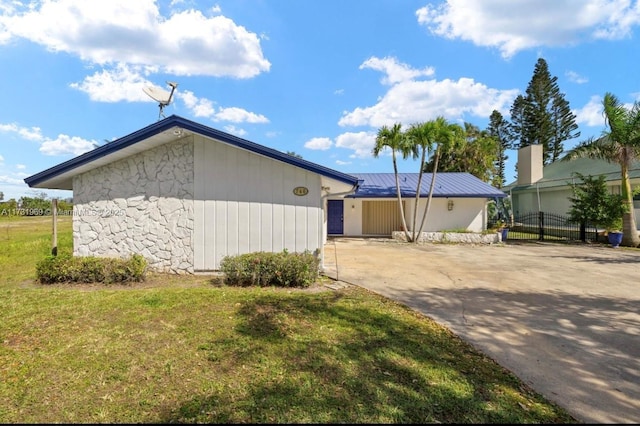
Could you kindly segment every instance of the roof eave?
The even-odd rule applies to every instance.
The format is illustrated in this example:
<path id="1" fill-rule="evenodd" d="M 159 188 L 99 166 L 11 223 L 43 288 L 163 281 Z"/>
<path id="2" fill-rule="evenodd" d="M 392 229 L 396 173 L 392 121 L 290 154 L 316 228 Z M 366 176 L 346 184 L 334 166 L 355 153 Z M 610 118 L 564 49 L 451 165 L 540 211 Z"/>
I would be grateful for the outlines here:
<path id="1" fill-rule="evenodd" d="M 354 186 L 358 184 L 358 178 L 290 155 L 217 130 L 194 122 L 175 115 L 173 115 L 135 132 L 88 152 L 33 175 L 23 179 L 29 187 L 47 188 L 46 182 L 75 169 L 135 144 L 174 127 L 178 127 L 240 148 L 249 150 L 254 152 L 304 169 Z M 59 189 L 73 189 L 71 188 L 55 188 Z"/>

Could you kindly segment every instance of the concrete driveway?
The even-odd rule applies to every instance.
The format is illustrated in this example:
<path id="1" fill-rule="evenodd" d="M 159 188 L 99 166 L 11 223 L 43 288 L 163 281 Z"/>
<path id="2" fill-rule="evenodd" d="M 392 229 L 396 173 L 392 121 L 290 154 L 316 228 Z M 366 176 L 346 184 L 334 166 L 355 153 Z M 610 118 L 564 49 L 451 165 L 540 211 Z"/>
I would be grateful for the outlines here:
<path id="1" fill-rule="evenodd" d="M 566 245 L 547 243 L 476 245 L 432 244 L 416 245 L 381 239 L 333 238 L 325 246 L 325 269 L 327 275 L 337 280 L 363 287 L 407 305 L 442 324 L 506 368 L 547 398 L 566 409 L 577 419 L 587 423 L 640 423 L 640 250 L 616 249 L 600 245 Z"/>

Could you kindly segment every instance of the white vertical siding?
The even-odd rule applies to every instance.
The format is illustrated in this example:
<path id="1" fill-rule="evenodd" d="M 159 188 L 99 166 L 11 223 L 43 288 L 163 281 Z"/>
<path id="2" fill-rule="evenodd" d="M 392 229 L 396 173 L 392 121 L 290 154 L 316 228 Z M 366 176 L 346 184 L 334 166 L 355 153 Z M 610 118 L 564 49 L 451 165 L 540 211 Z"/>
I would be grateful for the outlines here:
<path id="1" fill-rule="evenodd" d="M 202 138 L 195 138 L 194 178 L 196 182 L 194 199 L 195 209 L 194 241 L 195 270 L 215 270 L 224 256 L 260 251 L 271 251 L 278 252 L 286 249 L 291 252 L 313 251 L 321 248 L 323 219 L 321 201 L 321 176 L 315 173 L 215 141 Z M 292 190 L 298 186 L 305 186 L 310 190 L 306 196 L 295 196 Z"/>

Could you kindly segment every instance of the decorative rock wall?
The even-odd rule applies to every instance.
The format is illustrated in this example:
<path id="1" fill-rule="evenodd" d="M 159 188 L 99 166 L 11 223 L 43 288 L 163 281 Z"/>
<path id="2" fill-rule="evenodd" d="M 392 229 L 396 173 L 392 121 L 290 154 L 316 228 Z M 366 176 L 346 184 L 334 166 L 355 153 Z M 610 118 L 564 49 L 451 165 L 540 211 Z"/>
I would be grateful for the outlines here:
<path id="1" fill-rule="evenodd" d="M 483 234 L 479 233 L 437 232 L 422 232 L 418 240 L 419 243 L 431 242 L 452 243 L 483 244 L 488 244 L 497 243 L 502 241 L 500 233 L 495 233 Z M 405 232 L 398 231 L 394 231 L 392 234 L 392 238 L 400 241 L 407 242 Z"/>
<path id="2" fill-rule="evenodd" d="M 135 253 L 143 255 L 154 269 L 166 272 L 193 273 L 193 236 L 194 222 L 193 199 L 194 190 L 193 153 L 193 142 L 191 137 L 162 145 L 90 171 L 75 177 L 73 182 L 74 212 L 73 222 L 74 254 L 84 256 L 88 255 L 121 257 Z"/>

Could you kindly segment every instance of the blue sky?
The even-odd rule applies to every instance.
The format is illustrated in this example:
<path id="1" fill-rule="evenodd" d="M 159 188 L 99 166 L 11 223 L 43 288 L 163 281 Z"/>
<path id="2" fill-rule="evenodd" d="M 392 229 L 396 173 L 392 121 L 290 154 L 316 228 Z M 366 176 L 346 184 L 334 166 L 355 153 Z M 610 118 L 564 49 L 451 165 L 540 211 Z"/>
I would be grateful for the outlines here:
<path id="1" fill-rule="evenodd" d="M 379 127 L 399 122 L 405 126 L 443 116 L 453 122 L 470 122 L 484 129 L 494 108 L 508 118 L 513 99 L 526 90 L 538 58 L 543 56 L 576 115 L 581 136 L 565 143 L 565 151 L 587 137 L 600 135 L 604 128 L 601 101 L 607 91 L 629 104 L 640 99 L 639 42 L 640 5 L 637 0 L 460 0 L 438 1 L 394 0 L 346 1 L 256 0 L 188 1 L 116 0 L 0 1 L 0 190 L 9 198 L 35 194 L 22 179 L 155 122 L 160 112 L 157 104 L 142 89 L 153 86 L 169 91 L 168 80 L 179 83 L 172 102 L 163 110 L 166 116 L 174 114 L 282 151 L 294 151 L 306 159 L 343 172 L 393 172 L 389 155 L 374 159 L 370 153 Z M 514 180 L 516 152 L 509 152 L 507 182 Z M 401 161 L 400 172 L 417 172 L 417 162 Z M 72 196 L 69 191 L 47 191 L 50 196 Z"/>

